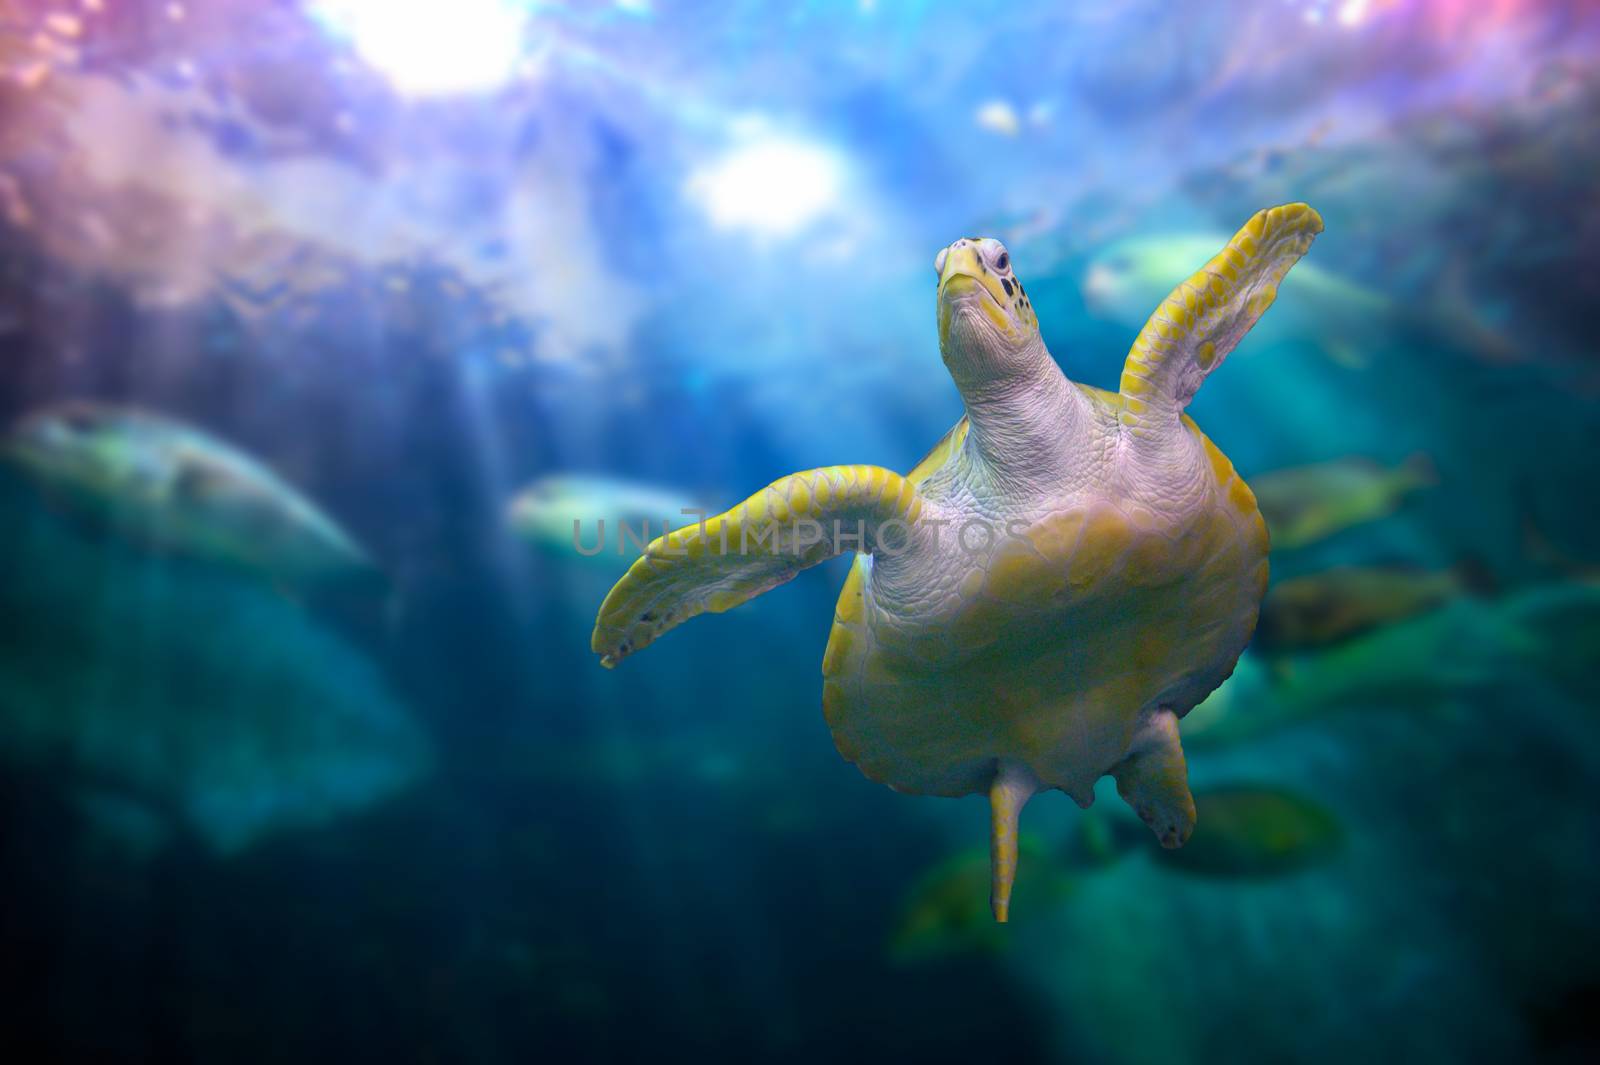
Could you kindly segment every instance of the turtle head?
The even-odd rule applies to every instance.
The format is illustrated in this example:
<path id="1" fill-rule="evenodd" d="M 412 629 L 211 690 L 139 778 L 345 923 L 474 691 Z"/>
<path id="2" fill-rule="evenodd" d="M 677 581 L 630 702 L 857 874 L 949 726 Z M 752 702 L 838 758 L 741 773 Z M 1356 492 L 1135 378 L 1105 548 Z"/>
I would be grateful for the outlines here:
<path id="1" fill-rule="evenodd" d="M 1032 363 L 1041 344 L 1037 319 L 1021 282 L 1013 272 L 1009 253 L 1002 243 L 992 238 L 962 238 L 939 252 L 934 264 L 938 280 L 938 319 L 941 354 L 957 382 L 988 380 Z"/>

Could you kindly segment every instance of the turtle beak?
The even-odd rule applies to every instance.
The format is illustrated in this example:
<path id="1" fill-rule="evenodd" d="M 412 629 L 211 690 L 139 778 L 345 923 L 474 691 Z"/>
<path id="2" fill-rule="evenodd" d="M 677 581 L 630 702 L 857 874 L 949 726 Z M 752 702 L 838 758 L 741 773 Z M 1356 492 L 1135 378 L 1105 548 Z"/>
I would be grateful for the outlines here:
<path id="1" fill-rule="evenodd" d="M 964 239 L 956 242 L 940 252 L 935 261 L 935 269 L 939 276 L 939 295 L 942 303 L 947 297 L 957 297 L 982 290 L 990 296 L 998 307 L 1006 307 L 1011 300 L 1002 292 L 999 277 L 984 264 L 977 247 L 972 241 Z"/>
<path id="2" fill-rule="evenodd" d="M 941 337 L 947 335 L 955 311 L 962 308 L 982 314 L 996 328 L 1009 337 L 1020 335 L 1020 326 L 1013 316 L 1010 297 L 1002 291 L 1001 278 L 985 265 L 974 241 L 963 238 L 949 246 L 936 257 L 935 266 L 939 275 L 938 300 Z"/>

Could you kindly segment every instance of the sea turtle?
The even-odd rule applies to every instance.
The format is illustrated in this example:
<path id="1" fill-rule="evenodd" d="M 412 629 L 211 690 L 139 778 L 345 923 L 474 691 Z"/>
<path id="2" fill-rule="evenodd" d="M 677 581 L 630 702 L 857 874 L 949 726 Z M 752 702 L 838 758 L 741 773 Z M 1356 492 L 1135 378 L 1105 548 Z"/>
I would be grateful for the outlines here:
<path id="1" fill-rule="evenodd" d="M 696 614 L 726 611 L 838 553 L 858 553 L 841 594 L 822 666 L 824 713 L 840 753 L 871 778 L 905 792 L 946 796 L 987 793 L 991 806 L 991 903 L 996 920 L 1006 921 L 1017 858 L 1018 811 L 1039 790 L 1059 788 L 1087 807 L 1097 778 L 1111 773 L 1121 794 L 1168 848 L 1183 845 L 1196 822 L 1177 721 L 1227 677 L 1252 634 L 1267 581 L 1268 535 L 1251 490 L 1183 410 L 1194 394 L 1274 300 L 1281 279 L 1323 228 L 1317 212 L 1298 202 L 1261 211 L 1156 309 L 1131 347 L 1116 394 L 1072 383 L 1045 349 L 1033 307 L 1002 243 L 993 239 L 958 239 L 935 258 L 940 349 L 967 413 L 906 477 L 873 465 L 827 467 L 784 476 L 726 513 L 655 539 L 608 595 L 599 611 L 591 646 L 610 667 Z"/>

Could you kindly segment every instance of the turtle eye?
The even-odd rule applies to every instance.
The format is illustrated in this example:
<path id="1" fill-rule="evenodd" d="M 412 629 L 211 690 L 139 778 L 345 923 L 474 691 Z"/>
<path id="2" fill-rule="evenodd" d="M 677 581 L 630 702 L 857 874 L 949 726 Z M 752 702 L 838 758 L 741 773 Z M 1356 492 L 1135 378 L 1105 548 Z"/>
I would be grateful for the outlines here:
<path id="1" fill-rule="evenodd" d="M 999 254 L 995 262 L 996 268 L 1000 271 L 1004 271 L 1008 269 L 1009 265 L 1009 257 L 1007 252 L 1002 250 Z"/>

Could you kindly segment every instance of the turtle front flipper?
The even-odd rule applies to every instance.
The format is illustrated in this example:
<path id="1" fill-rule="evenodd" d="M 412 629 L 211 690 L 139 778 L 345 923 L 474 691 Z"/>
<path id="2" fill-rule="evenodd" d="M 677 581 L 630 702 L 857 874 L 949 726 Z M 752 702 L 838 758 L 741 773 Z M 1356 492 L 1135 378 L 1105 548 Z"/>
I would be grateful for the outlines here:
<path id="1" fill-rule="evenodd" d="M 722 613 L 790 579 L 802 570 L 846 551 L 902 548 L 924 505 L 913 484 L 893 471 L 870 465 L 822 467 L 781 478 L 725 513 L 654 539 L 610 592 L 600 608 L 590 645 L 608 668 L 657 639 L 662 633 L 706 611 Z"/>
<path id="2" fill-rule="evenodd" d="M 1293 203 L 1259 211 L 1235 235 L 1222 250 L 1172 292 L 1149 318 L 1128 354 L 1118 390 L 1127 401 L 1124 420 L 1136 425 L 1144 411 L 1178 414 L 1188 404 L 1206 377 L 1215 370 L 1274 301 L 1279 283 L 1323 228 L 1321 216 L 1305 203 Z"/>
<path id="3" fill-rule="evenodd" d="M 1165 708 L 1147 714 L 1138 726 L 1128 753 L 1111 771 L 1119 793 L 1156 835 L 1164 848 L 1181 847 L 1194 829 L 1196 818 L 1195 804 L 1187 783 L 1186 759 L 1181 746 L 1176 715 Z"/>

